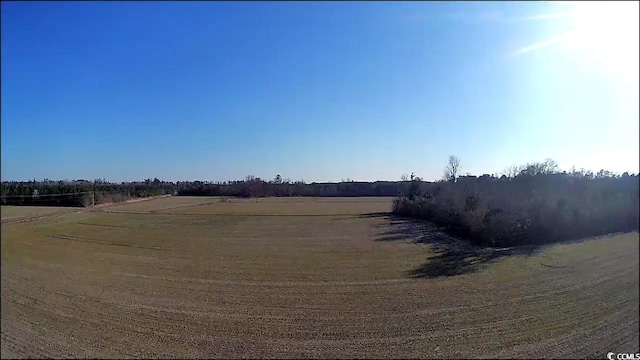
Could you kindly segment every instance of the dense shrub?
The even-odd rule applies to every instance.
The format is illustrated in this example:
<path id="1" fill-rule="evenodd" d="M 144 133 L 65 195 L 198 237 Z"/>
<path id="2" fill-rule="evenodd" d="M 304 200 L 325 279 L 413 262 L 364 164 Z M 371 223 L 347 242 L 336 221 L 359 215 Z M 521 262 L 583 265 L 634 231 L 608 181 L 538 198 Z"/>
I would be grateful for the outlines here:
<path id="1" fill-rule="evenodd" d="M 545 243 L 568 240 L 617 232 L 637 231 L 639 227 L 639 175 L 609 176 L 594 176 L 587 173 L 522 173 L 512 178 L 483 177 L 479 178 L 468 176 L 452 181 L 418 184 L 410 188 L 420 188 L 425 195 L 406 194 L 393 202 L 393 212 L 398 215 L 428 220 L 444 228 L 450 233 L 469 239 L 473 243 L 492 246 L 508 246 Z"/>

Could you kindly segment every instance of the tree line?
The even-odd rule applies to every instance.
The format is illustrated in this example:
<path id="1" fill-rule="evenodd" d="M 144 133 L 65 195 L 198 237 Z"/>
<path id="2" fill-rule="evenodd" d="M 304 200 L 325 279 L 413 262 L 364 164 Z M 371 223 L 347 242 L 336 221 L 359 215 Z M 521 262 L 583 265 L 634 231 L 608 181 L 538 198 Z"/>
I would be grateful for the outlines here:
<path id="1" fill-rule="evenodd" d="M 175 184 L 157 179 L 138 182 L 111 183 L 101 179 L 90 181 L 81 179 L 70 181 L 54 181 L 47 179 L 40 181 L 5 181 L 0 184 L 0 198 L 2 205 L 60 206 L 81 207 L 95 204 L 124 201 L 128 199 L 171 194 L 175 193 Z"/>
<path id="2" fill-rule="evenodd" d="M 308 184 L 303 181 L 296 181 L 284 180 L 278 175 L 272 180 L 265 180 L 252 176 L 247 176 L 244 180 L 219 182 L 215 183 L 198 181 L 180 182 L 176 184 L 178 195 L 189 196 L 223 196 L 246 197 L 358 197 L 372 196 L 395 197 L 404 193 L 409 186 L 409 182 L 395 181 L 358 182 L 348 180 L 337 183 L 312 183 Z"/>
<path id="3" fill-rule="evenodd" d="M 406 193 L 394 200 L 393 212 L 397 215 L 427 220 L 439 225 L 449 233 L 465 238 L 475 244 L 502 247 L 563 241 L 618 232 L 638 231 L 639 227 L 639 175 L 625 173 L 620 175 L 604 170 L 594 173 L 582 170 L 560 171 L 554 160 L 511 167 L 500 177 L 486 174 L 479 177 L 469 175 L 459 176 L 460 162 L 457 157 L 451 156 L 441 181 L 428 183 L 415 176 Z"/>
<path id="4" fill-rule="evenodd" d="M 410 184 L 408 181 L 357 182 L 349 180 L 338 183 L 312 183 L 308 184 L 303 181 L 293 182 L 278 175 L 273 180 L 264 180 L 254 176 L 248 176 L 244 179 L 220 182 L 194 181 L 166 182 L 158 179 L 133 182 L 112 183 L 100 179 L 92 181 L 85 180 L 61 181 L 44 180 L 40 181 L 14 181 L 2 182 L 0 188 L 0 197 L 2 205 L 75 206 L 87 206 L 94 204 L 123 201 L 128 199 L 162 195 L 195 196 L 264 197 L 276 197 L 299 196 L 303 197 L 374 196 L 396 197 L 406 192 Z"/>

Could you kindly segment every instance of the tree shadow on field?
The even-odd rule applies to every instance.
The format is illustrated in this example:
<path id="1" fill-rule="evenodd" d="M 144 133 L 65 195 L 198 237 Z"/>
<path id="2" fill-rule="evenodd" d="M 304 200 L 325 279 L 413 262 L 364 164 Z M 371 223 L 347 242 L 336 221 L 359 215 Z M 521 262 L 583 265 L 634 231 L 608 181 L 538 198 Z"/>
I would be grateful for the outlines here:
<path id="1" fill-rule="evenodd" d="M 360 218 L 379 218 L 384 221 L 378 226 L 382 230 L 375 241 L 401 241 L 431 246 L 434 255 L 427 258 L 426 262 L 415 268 L 406 272 L 407 276 L 413 278 L 434 278 L 461 275 L 476 272 L 485 268 L 495 261 L 508 256 L 531 256 L 539 251 L 540 246 L 525 246 L 506 248 L 494 248 L 472 245 L 468 241 L 446 234 L 444 230 L 429 222 L 398 217 L 388 213 L 363 214 Z"/>
<path id="2" fill-rule="evenodd" d="M 365 213 L 358 216 L 356 217 L 361 218 L 385 218 L 387 219 L 394 216 L 392 213 L 388 212 L 375 212 L 371 213 Z"/>

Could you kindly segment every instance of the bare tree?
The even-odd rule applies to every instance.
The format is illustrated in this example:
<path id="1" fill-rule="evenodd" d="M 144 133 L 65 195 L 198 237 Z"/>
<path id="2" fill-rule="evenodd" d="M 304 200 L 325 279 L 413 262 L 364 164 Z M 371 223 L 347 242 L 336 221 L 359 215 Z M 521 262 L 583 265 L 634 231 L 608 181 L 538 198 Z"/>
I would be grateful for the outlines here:
<path id="1" fill-rule="evenodd" d="M 543 173 L 548 174 L 553 174 L 558 172 L 559 168 L 558 164 L 555 160 L 548 158 L 542 163 Z"/>
<path id="2" fill-rule="evenodd" d="M 407 174 L 402 174 L 401 177 L 401 181 L 408 181 L 408 177 L 409 178 Z"/>
<path id="3" fill-rule="evenodd" d="M 504 174 L 507 178 L 512 179 L 519 175 L 522 169 L 522 167 L 517 165 L 513 165 L 511 166 L 510 166 L 503 171 L 503 176 Z"/>
<path id="4" fill-rule="evenodd" d="M 514 179 L 516 176 L 520 175 L 520 173 L 524 168 L 524 166 L 520 165 L 511 165 L 503 171 L 503 175 L 510 179 Z"/>
<path id="5" fill-rule="evenodd" d="M 444 176 L 445 180 L 450 181 L 455 181 L 457 177 L 460 170 L 460 161 L 458 157 L 456 156 L 451 155 L 450 157 L 449 155 L 449 160 L 447 165 L 445 168 L 444 172 Z"/>
<path id="6" fill-rule="evenodd" d="M 558 163 L 551 159 L 547 159 L 543 162 L 528 163 L 518 168 L 519 171 L 514 175 L 514 177 L 522 175 L 525 176 L 533 176 L 541 174 L 545 175 L 550 174 L 558 173 Z"/>

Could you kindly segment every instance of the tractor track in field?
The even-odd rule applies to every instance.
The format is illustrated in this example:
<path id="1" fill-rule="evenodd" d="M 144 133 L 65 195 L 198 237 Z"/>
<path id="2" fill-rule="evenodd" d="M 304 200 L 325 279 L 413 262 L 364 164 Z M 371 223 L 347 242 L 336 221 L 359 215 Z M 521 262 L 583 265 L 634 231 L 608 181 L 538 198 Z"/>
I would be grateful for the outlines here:
<path id="1" fill-rule="evenodd" d="M 64 212 L 48 214 L 43 215 L 20 217 L 0 220 L 0 224 L 4 225 L 20 223 L 35 221 L 42 220 L 52 219 L 67 216 L 82 213 L 90 210 L 83 208 L 80 210 L 69 212 Z"/>
<path id="2" fill-rule="evenodd" d="M 152 200 L 160 198 L 164 198 L 171 195 L 165 195 L 163 196 L 127 200 L 122 202 L 114 203 L 105 203 L 96 205 L 93 207 L 89 207 L 79 208 L 75 211 L 63 212 L 54 212 L 50 214 L 17 217 L 0 220 L 0 224 L 4 225 L 42 220 L 54 219 L 55 218 L 64 217 L 81 213 L 103 211 L 109 212 L 106 208 L 118 206 Z"/>

